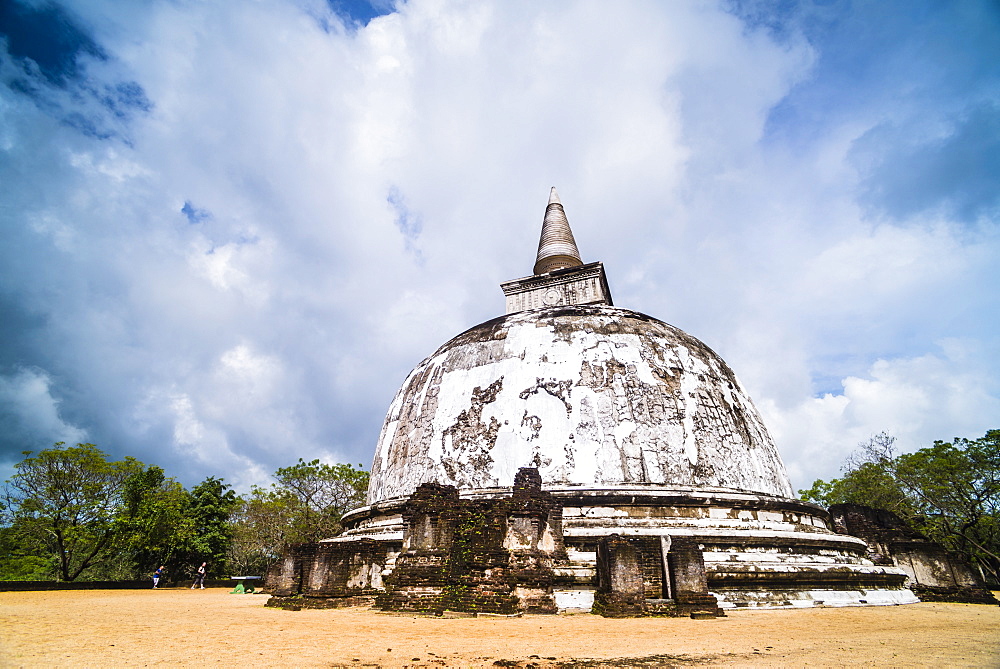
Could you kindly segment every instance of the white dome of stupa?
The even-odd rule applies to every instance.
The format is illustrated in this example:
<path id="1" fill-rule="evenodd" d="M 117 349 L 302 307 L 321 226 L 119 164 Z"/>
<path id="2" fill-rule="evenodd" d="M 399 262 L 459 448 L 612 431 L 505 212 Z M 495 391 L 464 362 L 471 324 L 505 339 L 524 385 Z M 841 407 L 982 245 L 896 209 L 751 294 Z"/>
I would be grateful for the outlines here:
<path id="1" fill-rule="evenodd" d="M 625 485 L 684 486 L 733 489 L 791 498 L 792 490 L 780 457 L 753 403 L 725 362 L 705 344 L 675 327 L 637 312 L 614 308 L 602 263 L 583 264 L 560 200 L 553 187 L 546 210 L 533 276 L 504 283 L 508 315 L 478 325 L 447 342 L 410 372 L 389 409 L 375 453 L 368 496 L 368 504 L 408 496 L 423 482 L 453 485 L 462 490 L 510 487 L 520 467 L 536 467 L 546 485 L 600 487 Z"/>
<path id="2" fill-rule="evenodd" d="M 633 581 L 642 585 L 644 601 L 661 602 L 684 596 L 676 579 L 694 578 L 721 607 L 897 604 L 917 601 L 900 569 L 870 562 L 864 540 L 834 533 L 827 511 L 794 498 L 785 468 L 755 406 L 729 366 L 703 342 L 673 326 L 643 314 L 614 306 L 602 263 L 583 263 L 555 188 L 551 191 L 532 275 L 502 283 L 507 313 L 455 336 L 417 366 L 404 381 L 387 413 L 373 459 L 367 504 L 343 516 L 344 534 L 298 550 L 282 567 L 283 592 L 340 596 L 385 593 L 384 606 L 399 611 L 444 593 L 443 569 L 456 547 L 486 540 L 474 525 L 456 525 L 461 509 L 482 519 L 487 510 L 511 509 L 493 529 L 504 543 L 493 555 L 502 569 L 552 560 L 551 581 L 531 591 L 560 610 L 593 610 L 598 590 Z M 613 545 L 634 557 L 629 577 L 610 575 Z M 528 562 L 517 562 L 511 552 L 528 548 L 535 552 Z M 526 493 L 526 481 L 538 482 L 537 498 Z"/>

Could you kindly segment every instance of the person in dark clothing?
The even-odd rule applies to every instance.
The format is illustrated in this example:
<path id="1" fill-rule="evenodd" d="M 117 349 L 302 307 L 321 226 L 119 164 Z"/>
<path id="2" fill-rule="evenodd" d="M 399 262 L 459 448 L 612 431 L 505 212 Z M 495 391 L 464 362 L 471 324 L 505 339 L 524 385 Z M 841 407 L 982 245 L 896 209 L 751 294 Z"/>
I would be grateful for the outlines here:
<path id="1" fill-rule="evenodd" d="M 190 589 L 195 589 L 198 585 L 202 589 L 204 589 L 204 581 L 206 573 L 206 562 L 203 562 L 199 568 L 196 571 L 194 582 Z"/>

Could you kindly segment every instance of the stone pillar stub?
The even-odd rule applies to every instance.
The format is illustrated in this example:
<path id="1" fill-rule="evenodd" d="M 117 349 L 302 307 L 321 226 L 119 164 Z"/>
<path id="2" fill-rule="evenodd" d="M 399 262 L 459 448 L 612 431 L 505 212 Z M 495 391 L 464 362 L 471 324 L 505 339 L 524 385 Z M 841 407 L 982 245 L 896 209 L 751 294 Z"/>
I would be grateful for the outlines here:
<path id="1" fill-rule="evenodd" d="M 641 616 L 645 614 L 645 587 L 641 569 L 639 552 L 629 539 L 617 534 L 611 534 L 600 541 L 597 550 L 597 570 L 598 586 L 595 595 L 594 612 L 609 617 L 624 617 Z"/>
<path id="2" fill-rule="evenodd" d="M 668 559 L 673 593 L 677 599 L 708 594 L 707 579 L 703 554 L 697 542 L 688 538 L 674 538 L 671 544 Z"/>
<path id="3" fill-rule="evenodd" d="M 403 551 L 423 550 L 428 551 L 439 550 L 446 551 L 450 549 L 453 539 L 455 516 L 459 507 L 459 494 L 456 487 L 434 483 L 422 483 L 407 502 L 403 510 L 404 532 Z"/>
<path id="4" fill-rule="evenodd" d="M 703 550 L 696 540 L 688 537 L 674 537 L 671 542 L 667 561 L 669 566 L 671 586 L 678 613 L 697 618 L 723 616 L 716 597 L 709 593 Z"/>
<path id="5" fill-rule="evenodd" d="M 514 497 L 529 495 L 534 492 L 541 492 L 542 478 L 537 468 L 531 467 L 523 467 L 518 469 L 514 479 L 513 492 Z"/>
<path id="6" fill-rule="evenodd" d="M 663 569 L 663 596 L 667 599 L 673 599 L 673 587 L 671 582 L 669 560 L 669 554 L 672 544 L 672 540 L 671 536 L 665 534 L 660 536 L 660 558 Z"/>

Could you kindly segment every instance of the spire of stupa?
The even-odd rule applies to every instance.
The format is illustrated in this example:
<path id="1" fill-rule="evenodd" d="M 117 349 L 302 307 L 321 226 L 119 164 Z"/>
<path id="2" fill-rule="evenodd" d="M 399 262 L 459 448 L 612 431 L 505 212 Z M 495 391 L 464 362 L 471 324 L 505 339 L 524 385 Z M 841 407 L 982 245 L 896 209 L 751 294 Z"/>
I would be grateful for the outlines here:
<path id="1" fill-rule="evenodd" d="M 553 186 L 551 191 L 543 222 L 537 257 L 532 276 L 501 283 L 506 299 L 506 310 L 508 314 L 545 307 L 581 305 L 613 305 L 610 291 L 602 262 L 583 264 L 557 192 Z"/>
<path id="2" fill-rule="evenodd" d="M 533 271 L 535 275 L 544 274 L 554 270 L 583 265 L 578 249 L 556 189 L 552 186 L 543 222 L 536 260 Z"/>

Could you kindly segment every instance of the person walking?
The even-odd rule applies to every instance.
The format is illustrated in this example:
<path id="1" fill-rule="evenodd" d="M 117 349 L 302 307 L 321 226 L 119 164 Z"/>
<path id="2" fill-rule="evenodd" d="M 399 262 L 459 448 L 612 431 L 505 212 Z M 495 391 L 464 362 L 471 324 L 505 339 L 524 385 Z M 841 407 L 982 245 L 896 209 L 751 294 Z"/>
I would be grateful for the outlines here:
<path id="1" fill-rule="evenodd" d="M 153 577 L 153 589 L 157 589 L 160 579 L 166 567 L 161 565 L 153 574 L 152 579 Z"/>
<path id="2" fill-rule="evenodd" d="M 195 589 L 197 585 L 202 589 L 204 589 L 204 581 L 206 573 L 206 562 L 204 562 L 197 568 L 193 586 L 192 584 L 191 589 Z"/>

